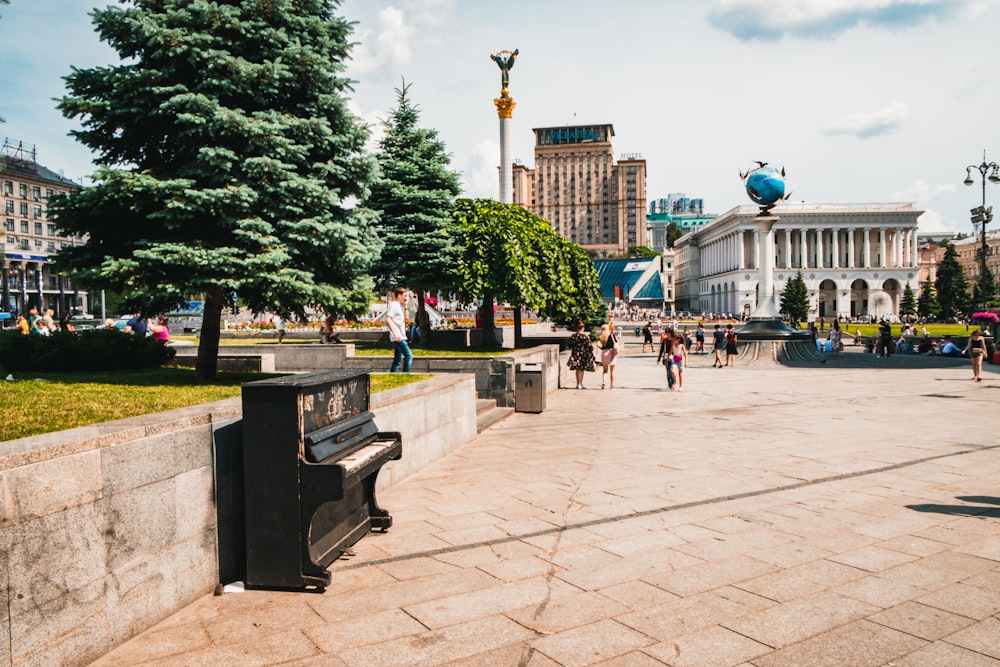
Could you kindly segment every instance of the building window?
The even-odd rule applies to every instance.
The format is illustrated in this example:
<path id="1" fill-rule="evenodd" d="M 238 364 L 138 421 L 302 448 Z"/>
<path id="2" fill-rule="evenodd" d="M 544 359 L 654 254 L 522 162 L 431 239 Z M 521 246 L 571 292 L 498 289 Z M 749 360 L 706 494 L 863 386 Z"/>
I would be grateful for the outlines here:
<path id="1" fill-rule="evenodd" d="M 55 251 L 55 242 L 51 241 L 47 243 L 47 249 L 50 253 Z"/>
<path id="2" fill-rule="evenodd" d="M 40 222 L 35 222 L 34 225 L 34 233 L 39 236 L 43 234 L 42 223 Z"/>
<path id="3" fill-rule="evenodd" d="M 29 223 L 26 221 L 21 221 L 21 232 L 24 233 L 28 233 L 29 231 Z"/>
<path id="4" fill-rule="evenodd" d="M 43 242 L 40 240 L 35 240 L 35 248 L 39 250 L 41 250 L 43 246 Z"/>
<path id="5" fill-rule="evenodd" d="M 41 188 L 38 186 L 33 186 L 32 191 L 32 196 L 35 201 L 40 201 L 41 197 Z"/>
<path id="6" fill-rule="evenodd" d="M 28 213 L 28 206 L 27 202 L 20 202 L 19 210 L 21 215 L 27 217 Z"/>
<path id="7" fill-rule="evenodd" d="M 53 189 L 48 188 L 46 190 L 46 199 L 51 199 L 54 193 Z"/>
<path id="8" fill-rule="evenodd" d="M 14 189 L 12 181 L 8 180 L 4 182 L 4 194 L 8 196 L 13 196 Z"/>
<path id="9" fill-rule="evenodd" d="M 42 217 L 42 207 L 40 204 L 37 204 L 33 205 L 33 216 L 34 218 L 38 218 Z"/>
<path id="10" fill-rule="evenodd" d="M 5 221 L 5 230 L 13 232 L 15 228 L 15 224 L 13 219 L 9 218 L 8 217 Z"/>
<path id="11" fill-rule="evenodd" d="M 7 239 L 7 244 L 10 245 L 18 245 L 19 239 L 15 236 L 8 236 Z"/>
<path id="12" fill-rule="evenodd" d="M 19 193 L 21 198 L 27 198 L 27 185 L 22 183 L 23 184 L 19 184 Z"/>
<path id="13" fill-rule="evenodd" d="M 21 248 L 24 249 L 30 249 L 30 244 L 28 239 L 22 239 L 21 242 Z"/>
<path id="14" fill-rule="evenodd" d="M 56 228 L 54 224 L 48 224 L 47 227 L 47 235 L 50 236 L 55 236 L 56 234 Z"/>
<path id="15" fill-rule="evenodd" d="M 14 200 L 6 200 L 5 205 L 5 210 L 7 214 L 13 214 L 15 210 L 14 204 Z"/>

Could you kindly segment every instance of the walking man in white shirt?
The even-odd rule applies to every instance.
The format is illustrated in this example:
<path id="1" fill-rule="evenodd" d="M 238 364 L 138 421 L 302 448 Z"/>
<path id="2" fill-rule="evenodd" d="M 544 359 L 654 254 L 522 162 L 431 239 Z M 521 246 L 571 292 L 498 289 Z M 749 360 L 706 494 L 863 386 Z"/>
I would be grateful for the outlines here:
<path id="1" fill-rule="evenodd" d="M 389 336 L 394 348 L 394 357 L 390 372 L 398 372 L 402 361 L 402 372 L 409 372 L 413 356 L 407 342 L 404 306 L 406 301 L 407 289 L 402 287 L 393 288 L 391 300 L 386 311 L 386 323 L 389 329 Z"/>

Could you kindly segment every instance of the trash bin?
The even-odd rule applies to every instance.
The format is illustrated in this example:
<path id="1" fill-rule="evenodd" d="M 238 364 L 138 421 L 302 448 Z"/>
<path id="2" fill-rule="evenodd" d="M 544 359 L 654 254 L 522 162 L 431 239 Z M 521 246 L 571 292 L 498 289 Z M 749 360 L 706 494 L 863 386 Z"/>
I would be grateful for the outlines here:
<path id="1" fill-rule="evenodd" d="M 517 365 L 515 375 L 515 411 L 520 412 L 541 413 L 545 408 L 545 363 L 522 363 Z"/>

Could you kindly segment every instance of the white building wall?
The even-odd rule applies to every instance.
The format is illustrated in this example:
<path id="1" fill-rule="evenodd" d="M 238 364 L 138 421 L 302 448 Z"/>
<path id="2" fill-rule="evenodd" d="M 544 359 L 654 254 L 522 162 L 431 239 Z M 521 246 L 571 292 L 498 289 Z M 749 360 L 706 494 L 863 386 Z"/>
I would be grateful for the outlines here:
<path id="1" fill-rule="evenodd" d="M 815 298 L 823 317 L 882 316 L 898 314 L 899 302 L 907 283 L 916 291 L 918 286 L 917 220 L 923 212 L 910 203 L 832 205 L 801 203 L 778 206 L 770 213 L 781 218 L 774 228 L 774 286 L 777 302 L 787 281 L 801 271 L 811 297 Z M 757 306 L 758 269 L 755 265 L 761 240 L 752 222 L 759 209 L 749 205 L 734 208 L 678 242 L 676 250 L 678 308 L 735 313 L 752 312 Z M 698 275 L 680 268 L 698 267 Z"/>

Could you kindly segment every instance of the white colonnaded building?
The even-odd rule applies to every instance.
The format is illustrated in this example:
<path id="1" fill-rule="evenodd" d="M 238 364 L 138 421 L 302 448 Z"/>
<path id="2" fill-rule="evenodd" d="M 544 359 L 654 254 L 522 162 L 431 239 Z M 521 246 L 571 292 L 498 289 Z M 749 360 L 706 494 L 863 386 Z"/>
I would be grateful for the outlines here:
<path id="1" fill-rule="evenodd" d="M 818 318 L 879 318 L 897 315 L 906 283 L 919 295 L 919 259 L 916 221 L 923 212 L 912 203 L 816 204 L 804 203 L 783 203 L 769 213 L 780 218 L 774 226 L 774 298 L 777 308 L 786 283 L 801 271 Z M 737 316 L 753 312 L 763 295 L 758 294 L 759 272 L 757 261 L 761 238 L 753 220 L 760 211 L 755 205 L 734 207 L 708 224 L 679 239 L 675 245 L 676 309 L 728 313 Z"/>

